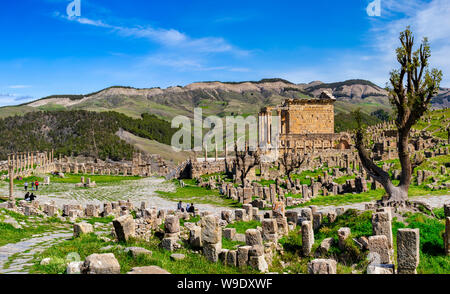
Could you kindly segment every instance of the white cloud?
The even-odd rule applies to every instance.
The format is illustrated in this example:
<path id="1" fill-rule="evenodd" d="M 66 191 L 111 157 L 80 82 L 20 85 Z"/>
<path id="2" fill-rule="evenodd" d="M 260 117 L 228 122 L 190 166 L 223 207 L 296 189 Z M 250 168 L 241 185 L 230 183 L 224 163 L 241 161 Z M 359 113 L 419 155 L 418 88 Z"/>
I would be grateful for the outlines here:
<path id="1" fill-rule="evenodd" d="M 383 0 L 382 5 L 387 8 L 384 11 L 389 15 L 399 14 L 404 16 L 394 21 L 386 21 L 386 18 L 378 20 L 374 18 L 372 29 L 370 33 L 373 37 L 372 41 L 372 45 L 378 52 L 377 58 L 381 66 L 387 70 L 398 66 L 395 57 L 395 49 L 400 45 L 398 37 L 400 32 L 404 30 L 407 26 L 411 26 L 411 29 L 415 35 L 415 41 L 417 45 L 424 37 L 428 37 L 431 47 L 432 55 L 431 60 L 431 66 L 442 69 L 444 76 L 442 86 L 450 86 L 450 63 L 449 59 L 450 39 L 450 1 L 446 0 L 435 0 L 428 2 L 417 0 Z"/>
<path id="2" fill-rule="evenodd" d="M 28 85 L 10 85 L 12 86 L 8 86 L 8 88 L 13 89 L 22 89 L 29 88 L 32 86 Z"/>
<path id="3" fill-rule="evenodd" d="M 56 12 L 54 16 L 71 21 L 77 22 L 81 24 L 110 29 L 122 36 L 129 37 L 143 38 L 167 47 L 190 50 L 199 53 L 229 53 L 242 56 L 247 56 L 250 52 L 245 50 L 240 49 L 230 44 L 222 38 L 218 37 L 213 37 L 193 38 L 175 29 L 156 28 L 149 26 L 143 26 L 127 27 L 108 24 L 100 20 L 96 20 L 80 17 L 68 17 L 65 15 Z"/>
<path id="4" fill-rule="evenodd" d="M 13 105 L 17 104 L 17 102 L 26 100 L 31 101 L 29 100 L 35 99 L 31 96 L 23 96 L 15 94 L 6 93 L 4 94 L 0 93 L 0 104 L 3 105 Z"/>

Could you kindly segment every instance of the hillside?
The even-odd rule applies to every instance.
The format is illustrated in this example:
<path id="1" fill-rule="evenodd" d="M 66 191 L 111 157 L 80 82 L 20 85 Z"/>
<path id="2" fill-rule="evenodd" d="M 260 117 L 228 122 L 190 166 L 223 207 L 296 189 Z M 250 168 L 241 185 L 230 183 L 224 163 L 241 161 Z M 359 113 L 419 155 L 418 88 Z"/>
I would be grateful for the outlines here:
<path id="1" fill-rule="evenodd" d="M 346 112 L 352 111 L 355 105 L 364 104 L 363 112 L 370 113 L 380 108 L 389 111 L 389 105 L 387 97 L 380 96 L 382 92 L 380 88 L 368 81 L 355 80 L 332 84 L 324 84 L 320 82 L 313 82 L 309 84 L 294 84 L 288 81 L 280 79 L 265 79 L 255 82 L 201 82 L 190 84 L 184 87 L 177 86 L 164 89 L 158 88 L 140 89 L 114 86 L 97 92 L 85 95 L 55 95 L 43 98 L 30 103 L 14 107 L 8 107 L 0 108 L 0 117 L 9 116 L 11 112 L 17 113 L 44 110 L 85 110 L 101 112 L 106 111 L 115 111 L 137 118 L 143 113 L 150 113 L 164 119 L 169 120 L 177 115 L 184 115 L 192 117 L 194 107 L 202 107 L 204 115 L 217 115 L 221 117 L 238 114 L 256 114 L 261 107 L 278 104 L 287 98 L 302 98 L 319 95 L 323 89 L 331 89 L 338 100 L 336 104 L 336 112 Z M 350 93 L 352 99 L 347 98 L 346 93 Z"/>
<path id="2" fill-rule="evenodd" d="M 117 136 L 116 132 L 122 129 L 137 136 L 165 144 L 170 144 L 170 138 L 176 130 L 171 128 L 170 124 L 151 115 L 143 115 L 141 119 L 133 119 L 122 114 L 111 112 L 100 113 L 80 111 L 73 111 L 32 112 L 21 116 L 16 116 L 0 119 L 0 159 L 6 159 L 8 153 L 35 150 L 55 150 L 56 154 L 71 155 L 95 156 L 104 159 L 108 158 L 114 160 L 131 159 L 134 147 Z"/>

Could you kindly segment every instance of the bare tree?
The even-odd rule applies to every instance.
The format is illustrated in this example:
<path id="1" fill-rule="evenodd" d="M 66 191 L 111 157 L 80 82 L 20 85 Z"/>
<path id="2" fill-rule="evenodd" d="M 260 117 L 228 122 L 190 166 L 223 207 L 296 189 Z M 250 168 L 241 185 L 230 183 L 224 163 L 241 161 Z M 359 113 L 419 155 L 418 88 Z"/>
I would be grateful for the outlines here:
<path id="1" fill-rule="evenodd" d="M 292 172 L 297 169 L 301 167 L 306 160 L 307 158 L 306 154 L 301 154 L 296 147 L 292 152 L 288 150 L 286 146 L 285 146 L 282 154 L 279 160 L 280 164 L 283 166 L 284 170 L 285 173 L 288 178 L 288 179 L 292 186 L 294 186 L 294 183 L 291 176 Z"/>
<path id="2" fill-rule="evenodd" d="M 235 142 L 234 150 L 235 152 L 235 162 L 236 172 L 239 172 L 240 178 L 243 187 L 245 184 L 245 179 L 250 170 L 255 166 L 260 164 L 261 160 L 260 159 L 260 151 L 258 150 L 254 151 L 250 151 L 246 143 L 245 147 L 243 151 L 239 151 L 238 148 L 237 142 Z"/>
<path id="3" fill-rule="evenodd" d="M 430 46 L 426 37 L 424 38 L 419 48 L 413 52 L 414 38 L 412 33 L 409 28 L 400 33 L 400 38 L 401 45 L 396 51 L 397 55 L 397 59 L 401 66 L 399 70 L 393 70 L 390 74 L 390 86 L 387 87 L 389 94 L 390 101 L 394 108 L 395 114 L 395 122 L 398 132 L 398 141 L 397 148 L 402 171 L 400 177 L 400 182 L 398 186 L 393 185 L 389 177 L 389 174 L 376 165 L 370 158 L 364 146 L 364 134 L 361 124 L 361 119 L 360 115 L 355 115 L 359 126 L 356 134 L 356 146 L 362 164 L 370 176 L 382 184 L 388 195 L 390 200 L 395 201 L 405 201 L 408 197 L 408 191 L 411 181 L 412 174 L 414 167 L 420 162 L 412 163 L 408 149 L 409 135 L 411 129 L 427 110 L 432 97 L 436 95 L 442 78 L 442 72 L 436 69 L 430 70 L 428 61 L 431 55 Z"/>

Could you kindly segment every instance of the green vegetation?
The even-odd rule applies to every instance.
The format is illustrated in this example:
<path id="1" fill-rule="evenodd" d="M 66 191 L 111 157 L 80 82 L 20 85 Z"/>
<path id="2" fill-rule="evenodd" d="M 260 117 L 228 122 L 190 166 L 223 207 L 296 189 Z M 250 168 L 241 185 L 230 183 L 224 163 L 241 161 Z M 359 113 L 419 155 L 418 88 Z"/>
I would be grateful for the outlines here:
<path id="1" fill-rule="evenodd" d="M 417 271 L 420 274 L 448 274 L 450 271 L 450 257 L 444 255 L 444 249 L 443 234 L 445 229 L 445 225 L 443 221 L 425 215 L 420 213 L 407 213 L 405 216 L 405 221 L 407 225 L 397 221 L 393 222 L 393 234 L 395 237 L 399 228 L 418 228 L 420 231 L 420 262 Z"/>
<path id="2" fill-rule="evenodd" d="M 170 140 L 176 129 L 172 129 L 170 123 L 148 114 L 142 114 L 140 119 L 134 119 L 123 114 L 115 112 L 103 112 L 99 113 L 80 110 L 76 111 L 59 111 L 31 112 L 21 116 L 8 117 L 0 120 L 0 135 L 3 139 L 0 143 L 0 159 L 5 159 L 8 153 L 27 150 L 55 150 L 55 157 L 60 154 L 69 156 L 74 155 L 94 156 L 103 159 L 109 158 L 113 160 L 132 159 L 133 147 L 115 135 L 120 128 L 138 136 L 170 145 Z"/>
<path id="3" fill-rule="evenodd" d="M 23 222 L 22 228 L 16 228 L 12 225 L 7 223 L 0 222 L 0 246 L 10 243 L 15 243 L 20 241 L 24 239 L 30 238 L 35 235 L 53 231 L 61 226 L 57 225 L 63 222 L 57 218 L 28 217 L 5 209 L 0 209 L 3 212 L 0 215 L 0 221 L 6 217 L 3 215 L 8 215 L 9 217 L 14 218 L 17 222 L 21 223 Z"/>
<path id="4" fill-rule="evenodd" d="M 352 116 L 347 113 L 341 112 L 335 115 L 335 132 L 338 132 L 337 133 L 356 129 L 357 125 L 356 121 L 354 120 Z M 377 124 L 383 121 L 378 118 L 379 117 L 369 115 L 365 113 L 361 112 L 361 116 L 362 122 L 363 124 L 368 126 Z"/>
<path id="5" fill-rule="evenodd" d="M 261 226 L 261 224 L 260 222 L 255 220 L 252 220 L 247 222 L 243 221 L 239 221 L 229 224 L 228 224 L 226 228 L 235 228 L 237 233 L 245 234 L 246 230 L 251 229 L 255 229 L 259 226 Z"/>
<path id="6" fill-rule="evenodd" d="M 123 181 L 136 180 L 142 179 L 138 176 L 125 176 L 103 175 L 77 174 L 64 174 L 64 178 L 57 176 L 53 175 L 49 175 L 51 183 L 56 183 L 71 184 L 80 183 L 81 176 L 85 178 L 85 179 L 90 178 L 98 184 L 113 183 L 118 183 Z M 25 182 L 39 181 L 41 184 L 44 180 L 43 177 L 32 176 L 20 179 L 15 179 L 14 184 L 22 187 Z"/>
<path id="7" fill-rule="evenodd" d="M 66 256 L 70 253 L 75 252 L 79 254 L 82 260 L 91 254 L 100 252 L 107 253 L 113 253 L 118 260 L 121 268 L 121 273 L 128 273 L 133 267 L 155 265 L 160 267 L 174 274 L 222 274 L 255 273 L 255 271 L 249 268 L 240 269 L 235 267 L 229 267 L 224 265 L 220 262 L 214 263 L 209 262 L 202 254 L 196 254 L 187 249 L 181 249 L 175 252 L 185 254 L 186 258 L 180 261 L 171 260 L 170 255 L 174 252 L 166 251 L 159 246 L 160 239 L 154 238 L 148 242 L 135 240 L 131 240 L 126 243 L 119 243 L 124 247 L 142 247 L 152 251 L 152 256 L 142 255 L 134 258 L 128 253 L 118 247 L 116 243 L 104 241 L 94 234 L 88 234 L 77 238 L 68 240 L 47 249 L 43 253 L 35 255 L 35 263 L 30 269 L 31 273 L 60 274 L 65 272 L 68 261 Z M 48 257 L 52 259 L 49 265 L 40 265 L 40 260 Z M 110 245 L 114 246 L 111 249 L 102 251 L 101 248 L 105 247 Z"/>
<path id="8" fill-rule="evenodd" d="M 160 191 L 156 191 L 160 197 L 168 199 L 172 201 L 182 201 L 185 203 L 190 203 L 199 204 L 210 204 L 220 206 L 228 206 L 237 208 L 241 206 L 241 204 L 223 196 L 218 191 L 196 186 L 195 181 L 182 180 L 185 182 L 185 186 L 181 187 L 177 179 L 172 181 L 176 187 L 176 191 L 172 192 Z"/>

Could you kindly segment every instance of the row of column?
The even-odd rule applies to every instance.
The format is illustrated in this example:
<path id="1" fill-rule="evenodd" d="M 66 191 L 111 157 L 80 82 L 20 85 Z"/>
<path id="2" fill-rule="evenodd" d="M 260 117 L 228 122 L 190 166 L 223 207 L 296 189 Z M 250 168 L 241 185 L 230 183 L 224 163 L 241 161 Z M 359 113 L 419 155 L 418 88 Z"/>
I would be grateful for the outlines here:
<path id="1" fill-rule="evenodd" d="M 54 158 L 54 152 L 53 150 L 50 152 L 25 152 L 10 154 L 8 156 L 8 167 L 12 167 L 12 172 L 19 173 L 30 170 L 33 170 L 35 165 L 38 166 L 47 166 L 48 164 L 53 162 Z"/>

